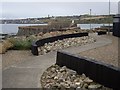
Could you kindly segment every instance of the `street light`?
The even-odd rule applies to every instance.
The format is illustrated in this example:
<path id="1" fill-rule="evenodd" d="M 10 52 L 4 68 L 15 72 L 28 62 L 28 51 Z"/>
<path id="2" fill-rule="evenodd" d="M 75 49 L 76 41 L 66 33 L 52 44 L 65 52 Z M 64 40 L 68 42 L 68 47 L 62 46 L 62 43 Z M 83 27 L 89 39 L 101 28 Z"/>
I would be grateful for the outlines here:
<path id="1" fill-rule="evenodd" d="M 91 29 L 91 15 L 92 9 L 90 9 L 90 31 Z"/>
<path id="2" fill-rule="evenodd" d="M 109 1 L 109 19 L 110 17 L 110 0 Z M 109 25 L 108 34 L 110 34 L 110 22 L 109 20 Z"/>

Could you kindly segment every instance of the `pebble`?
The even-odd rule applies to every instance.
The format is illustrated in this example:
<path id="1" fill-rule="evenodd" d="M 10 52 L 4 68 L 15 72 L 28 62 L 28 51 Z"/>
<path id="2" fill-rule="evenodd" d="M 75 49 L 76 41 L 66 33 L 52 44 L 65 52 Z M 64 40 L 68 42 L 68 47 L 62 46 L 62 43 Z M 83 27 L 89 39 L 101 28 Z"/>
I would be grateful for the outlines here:
<path id="1" fill-rule="evenodd" d="M 98 84 L 96 85 L 90 85 L 89 84 L 88 89 L 98 89 L 102 87 L 102 86 Z"/>
<path id="2" fill-rule="evenodd" d="M 78 86 L 80 86 L 81 83 L 79 82 L 74 83 Z"/>
<path id="3" fill-rule="evenodd" d="M 94 81 L 92 80 L 87 77 L 87 79 L 86 77 L 83 81 L 87 83 L 92 83 Z"/>
<path id="4" fill-rule="evenodd" d="M 41 78 L 41 86 L 44 88 L 53 88 L 61 90 L 63 90 L 67 88 L 73 88 L 74 90 L 77 89 L 75 90 L 86 89 L 84 90 L 89 89 L 105 90 L 112 90 L 112 89 L 105 87 L 104 86 L 97 83 L 92 80 L 88 77 L 87 78 L 85 74 L 79 75 L 73 70 L 67 68 L 66 66 L 60 67 L 57 65 L 53 65 L 47 69 L 43 74 Z"/>
<path id="5" fill-rule="evenodd" d="M 87 36 L 82 37 L 70 38 L 69 38 L 61 40 L 59 40 L 49 43 L 45 43 L 44 46 L 39 47 L 39 49 L 38 49 L 40 53 L 41 55 L 42 53 L 42 55 L 47 53 L 51 51 L 55 51 L 61 49 L 68 48 L 74 46 L 79 46 L 87 44 L 94 43 L 96 40 L 94 38 Z"/>
<path id="6" fill-rule="evenodd" d="M 56 76 L 55 75 L 54 80 L 58 80 L 58 77 Z"/>

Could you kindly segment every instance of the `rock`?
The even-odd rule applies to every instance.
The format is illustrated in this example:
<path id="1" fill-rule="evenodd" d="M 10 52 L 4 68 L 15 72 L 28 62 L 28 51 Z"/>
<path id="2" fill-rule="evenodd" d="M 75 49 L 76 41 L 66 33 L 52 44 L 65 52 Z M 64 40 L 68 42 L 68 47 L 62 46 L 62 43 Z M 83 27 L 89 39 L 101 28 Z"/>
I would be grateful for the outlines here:
<path id="1" fill-rule="evenodd" d="M 73 70 L 69 70 L 69 73 L 72 75 L 76 75 L 77 73 L 77 72 Z"/>
<path id="2" fill-rule="evenodd" d="M 53 65 L 45 71 L 41 78 L 41 84 L 43 88 L 53 88 L 63 90 L 67 88 L 73 88 L 74 90 L 77 89 L 75 90 L 86 89 L 97 89 L 101 88 L 99 89 L 104 90 L 102 85 L 96 83 L 92 80 L 87 77 L 86 76 L 85 74 L 79 75 L 73 70 L 68 69 L 66 66 L 60 67 L 57 65 Z M 105 90 L 110 90 L 112 89 L 108 89 L 108 88 Z"/>
<path id="3" fill-rule="evenodd" d="M 61 68 L 60 71 L 61 72 L 65 71 L 65 69 Z"/>
<path id="4" fill-rule="evenodd" d="M 48 75 L 47 74 L 46 78 L 49 79 L 52 77 Z"/>
<path id="5" fill-rule="evenodd" d="M 89 84 L 88 89 L 98 89 L 102 87 L 101 85 L 97 84 L 95 85 L 90 85 Z"/>
<path id="6" fill-rule="evenodd" d="M 66 69 L 66 66 L 63 66 L 60 70 L 60 72 L 66 71 L 67 67 Z"/>
<path id="7" fill-rule="evenodd" d="M 50 88 L 50 84 L 47 84 L 43 87 L 46 88 Z"/>
<path id="8" fill-rule="evenodd" d="M 60 82 L 65 82 L 65 78 L 61 77 L 59 79 Z"/>
<path id="9" fill-rule="evenodd" d="M 51 67 L 51 71 L 54 72 L 57 70 L 53 67 L 52 69 Z"/>
<path id="10" fill-rule="evenodd" d="M 87 88 L 88 86 L 87 82 L 86 84 L 85 82 L 82 87 L 83 88 Z"/>
<path id="11" fill-rule="evenodd" d="M 54 80 L 58 80 L 58 77 L 56 76 L 55 75 Z"/>
<path id="12" fill-rule="evenodd" d="M 84 82 L 87 83 L 92 83 L 94 81 L 92 80 L 87 77 L 87 78 L 84 79 Z"/>
<path id="13" fill-rule="evenodd" d="M 79 46 L 91 43 L 95 42 L 95 39 L 91 38 L 92 37 L 84 36 L 86 37 L 81 37 L 71 38 L 67 38 L 62 40 L 58 40 L 50 43 L 45 43 L 43 47 L 44 48 L 38 51 L 42 52 L 43 55 L 45 52 L 45 54 L 51 51 L 55 51 L 61 49 L 67 48 L 73 46 Z"/>
<path id="14" fill-rule="evenodd" d="M 50 83 L 51 81 L 49 79 L 45 82 L 47 83 Z"/>
<path id="15" fill-rule="evenodd" d="M 75 82 L 79 82 L 79 78 L 75 77 L 77 78 L 73 81 Z"/>
<path id="16" fill-rule="evenodd" d="M 70 85 L 71 88 L 75 88 L 78 87 L 74 84 L 70 84 Z"/>
<path id="17" fill-rule="evenodd" d="M 77 87 L 76 90 L 81 90 L 81 87 Z"/>
<path id="18" fill-rule="evenodd" d="M 60 82 L 60 86 L 65 87 L 65 83 L 64 82 Z"/>
<path id="19" fill-rule="evenodd" d="M 86 77 L 86 75 L 84 74 L 83 75 L 82 73 L 81 78 L 83 81 Z"/>
<path id="20" fill-rule="evenodd" d="M 77 76 L 73 75 L 71 77 L 71 81 L 74 81 L 76 77 Z"/>
<path id="21" fill-rule="evenodd" d="M 41 52 L 40 46 L 38 49 L 38 52 Z"/>
<path id="22" fill-rule="evenodd" d="M 56 75 L 54 72 L 51 76 L 51 78 L 54 78 Z"/>
<path id="23" fill-rule="evenodd" d="M 79 82 L 74 83 L 78 86 L 80 86 L 81 83 Z"/>

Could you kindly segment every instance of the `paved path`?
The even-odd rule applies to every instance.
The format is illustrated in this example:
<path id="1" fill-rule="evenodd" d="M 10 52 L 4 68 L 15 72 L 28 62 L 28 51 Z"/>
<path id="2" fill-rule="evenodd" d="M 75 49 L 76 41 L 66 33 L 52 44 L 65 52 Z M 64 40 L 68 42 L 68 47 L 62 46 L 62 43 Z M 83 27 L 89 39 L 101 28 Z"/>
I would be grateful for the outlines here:
<path id="1" fill-rule="evenodd" d="M 56 56 L 56 52 L 51 52 L 45 55 L 34 56 L 30 58 L 24 62 L 19 64 L 12 65 L 11 67 L 7 69 L 2 72 L 3 74 L 2 78 L 3 80 L 3 88 L 39 88 L 41 87 L 40 82 L 40 78 L 43 72 L 50 66 L 55 63 Z M 76 47 L 72 47 L 64 50 L 64 51 L 75 54 L 83 51 L 99 47 L 112 43 L 111 42 L 109 39 L 98 37 L 97 40 L 99 40 L 95 43 L 87 45 Z"/>
<path id="2" fill-rule="evenodd" d="M 3 71 L 3 88 L 9 88 L 7 87 L 14 88 L 38 88 L 42 87 L 40 85 L 40 77 L 45 70 L 53 64 L 55 63 L 55 61 L 56 53 L 54 52 L 50 52 L 52 53 L 49 53 L 45 55 L 34 56 L 28 60 L 27 60 L 24 62 L 16 65 L 12 65 L 10 68 Z"/>

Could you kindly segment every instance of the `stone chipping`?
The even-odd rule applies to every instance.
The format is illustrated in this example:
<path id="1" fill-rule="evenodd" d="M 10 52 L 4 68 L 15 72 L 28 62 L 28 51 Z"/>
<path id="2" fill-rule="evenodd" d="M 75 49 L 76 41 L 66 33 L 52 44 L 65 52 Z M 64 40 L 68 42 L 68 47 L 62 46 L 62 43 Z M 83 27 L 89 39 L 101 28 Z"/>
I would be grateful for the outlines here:
<path id="1" fill-rule="evenodd" d="M 105 87 L 102 85 L 95 82 L 84 74 L 84 72 L 82 75 L 78 75 L 76 71 L 69 69 L 65 66 L 61 67 L 60 67 L 57 65 L 53 65 L 47 69 L 43 74 L 41 78 L 41 82 L 42 88 L 45 88 L 49 89 L 47 88 L 51 89 L 51 88 L 56 90 L 57 89 L 61 90 L 68 89 L 70 88 L 75 90 L 79 89 L 92 90 L 90 89 L 94 90 L 92 89 L 97 90 L 95 89 L 100 90 L 112 90 L 112 89 Z"/>
<path id="2" fill-rule="evenodd" d="M 62 40 L 58 40 L 54 42 L 45 43 L 44 45 L 38 48 L 39 53 L 42 55 L 52 51 L 54 51 L 67 48 L 74 46 L 79 46 L 88 44 L 96 42 L 97 41 L 93 38 L 88 36 L 83 36 L 85 37 L 79 37 L 71 38 L 67 38 Z"/>

